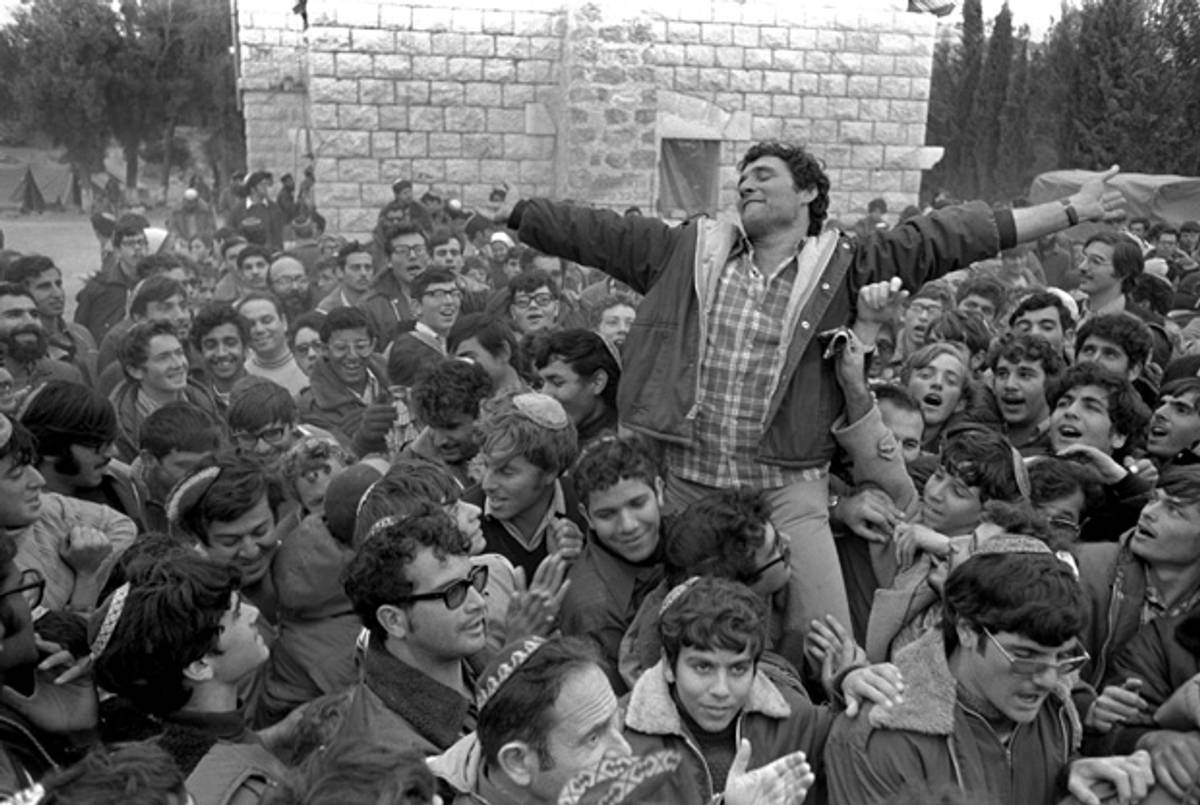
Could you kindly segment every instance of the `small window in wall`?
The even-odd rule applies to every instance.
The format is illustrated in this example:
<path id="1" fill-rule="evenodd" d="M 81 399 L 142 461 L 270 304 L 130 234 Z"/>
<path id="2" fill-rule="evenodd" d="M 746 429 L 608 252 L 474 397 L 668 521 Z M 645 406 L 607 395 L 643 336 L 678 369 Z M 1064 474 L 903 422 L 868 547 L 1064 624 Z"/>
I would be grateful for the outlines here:
<path id="1" fill-rule="evenodd" d="M 714 140 L 663 139 L 661 143 L 659 214 L 669 218 L 684 219 L 699 213 L 714 213 L 718 206 L 720 141 Z"/>

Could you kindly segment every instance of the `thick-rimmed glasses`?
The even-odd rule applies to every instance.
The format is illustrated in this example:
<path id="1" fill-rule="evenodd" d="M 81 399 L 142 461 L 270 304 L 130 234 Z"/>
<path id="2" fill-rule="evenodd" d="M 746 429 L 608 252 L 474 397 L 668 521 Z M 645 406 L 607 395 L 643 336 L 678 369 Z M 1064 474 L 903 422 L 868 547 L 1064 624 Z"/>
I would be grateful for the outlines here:
<path id="1" fill-rule="evenodd" d="M 265 441 L 268 445 L 276 447 L 285 441 L 291 429 L 285 426 L 269 426 L 254 432 L 241 431 L 234 434 L 234 439 L 239 446 L 245 449 L 252 449 L 260 440 Z"/>
<path id="2" fill-rule="evenodd" d="M 530 296 L 515 296 L 512 303 L 516 309 L 524 310 L 535 304 L 540 308 L 548 308 L 556 299 L 551 293 L 541 293 Z"/>
<path id="3" fill-rule="evenodd" d="M 1021 659 L 1014 658 L 996 638 L 992 632 L 985 628 L 984 633 L 1008 662 L 1010 672 L 1019 676 L 1028 677 L 1039 676 L 1049 670 L 1054 670 L 1059 677 L 1067 675 L 1082 668 L 1091 659 L 1089 654 L 1084 649 L 1080 648 L 1080 654 L 1055 662 L 1041 660 Z"/>
<path id="4" fill-rule="evenodd" d="M 422 601 L 442 600 L 448 610 L 454 610 L 463 605 L 472 587 L 481 594 L 488 583 L 488 567 L 480 565 L 472 568 L 466 578 L 457 580 L 436 591 L 408 596 L 398 599 L 396 603 L 410 603 Z"/>
<path id="5" fill-rule="evenodd" d="M 0 598 L 15 594 L 22 594 L 28 603 L 30 609 L 35 609 L 40 605 L 43 599 L 46 583 L 45 579 L 41 572 L 35 569 L 28 569 L 21 572 L 17 584 L 12 587 L 0 590 Z"/>

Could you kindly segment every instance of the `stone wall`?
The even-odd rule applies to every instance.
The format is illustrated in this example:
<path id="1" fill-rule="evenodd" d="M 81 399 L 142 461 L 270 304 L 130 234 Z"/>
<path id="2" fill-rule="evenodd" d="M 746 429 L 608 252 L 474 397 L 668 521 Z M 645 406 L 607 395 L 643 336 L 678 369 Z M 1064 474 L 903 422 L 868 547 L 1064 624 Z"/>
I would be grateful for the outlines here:
<path id="1" fill-rule="evenodd" d="M 452 0 L 437 6 L 371 2 L 308 3 L 311 25 L 306 33 L 280 0 L 239 0 L 237 17 L 249 167 L 298 172 L 312 159 L 318 178 L 318 202 L 334 228 L 345 233 L 368 233 L 396 178 L 413 178 L 419 195 L 429 185 L 472 206 L 482 203 L 493 186 L 506 182 L 522 195 L 546 194 L 616 207 L 637 204 L 652 211 L 660 194 L 658 167 L 664 137 L 720 141 L 720 203 L 733 201 L 736 159 L 754 140 L 775 137 L 804 142 L 825 161 L 833 183 L 832 214 L 850 221 L 862 214 L 869 199 L 882 195 L 895 210 L 916 201 L 921 169 L 933 163 L 938 150 L 923 148 L 935 25 L 933 16 L 905 13 L 903 0 L 868 0 L 849 7 L 825 7 L 816 2 L 785 4 L 669 0 L 640 8 L 532 0 L 485 8 L 468 0 Z"/>

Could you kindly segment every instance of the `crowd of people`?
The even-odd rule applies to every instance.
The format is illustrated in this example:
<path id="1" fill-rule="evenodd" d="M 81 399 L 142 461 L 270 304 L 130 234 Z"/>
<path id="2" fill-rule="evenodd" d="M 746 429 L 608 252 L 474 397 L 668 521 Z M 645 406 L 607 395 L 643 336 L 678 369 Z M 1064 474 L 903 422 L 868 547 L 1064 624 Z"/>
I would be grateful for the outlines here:
<path id="1" fill-rule="evenodd" d="M 818 160 L 798 145 L 758 142 L 739 160 L 736 214 L 670 223 L 644 214 L 495 192 L 477 211 L 398 179 L 370 241 L 328 233 L 313 201 L 313 175 L 272 197 L 273 175 L 254 171 L 214 209 L 192 190 L 160 230 L 140 214 L 119 215 L 103 232 L 102 261 L 66 321 L 61 269 L 31 242 L 0 254 L 0 795 L 21 803 L 484 803 L 922 803 L 1193 802 L 1200 791 L 1200 318 L 1200 225 L 1129 220 L 1109 170 L 1063 200 L 1035 206 L 945 202 L 891 219 L 881 198 L 853 228 L 828 219 L 830 183 Z M 1059 233 L 1091 221 L 1081 243 Z"/>

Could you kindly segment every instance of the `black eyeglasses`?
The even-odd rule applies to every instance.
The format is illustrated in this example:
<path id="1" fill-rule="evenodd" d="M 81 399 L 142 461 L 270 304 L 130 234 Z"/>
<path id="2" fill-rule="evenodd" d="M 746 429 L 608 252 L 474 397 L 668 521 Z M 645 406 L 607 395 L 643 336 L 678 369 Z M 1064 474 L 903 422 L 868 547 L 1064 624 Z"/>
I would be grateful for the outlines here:
<path id="1" fill-rule="evenodd" d="M 260 439 L 264 441 L 271 446 L 278 446 L 285 441 L 290 432 L 290 428 L 279 426 L 269 426 L 256 432 L 241 431 L 234 434 L 234 438 L 238 445 L 245 449 L 253 449 Z"/>
<path id="2" fill-rule="evenodd" d="M 410 603 L 429 600 L 442 600 L 448 610 L 453 610 L 462 606 L 466 599 L 470 588 L 482 593 L 487 584 L 489 574 L 487 566 L 474 566 L 465 579 L 460 579 L 451 583 L 440 590 L 432 592 L 412 595 L 399 599 L 396 603 Z"/>
<path id="3" fill-rule="evenodd" d="M 782 564 L 786 566 L 790 564 L 791 548 L 789 540 L 776 530 L 776 556 L 748 575 L 743 579 L 743 583 L 751 585 L 762 579 L 768 571 L 777 565 Z"/>
<path id="4" fill-rule="evenodd" d="M 0 591 L 0 598 L 15 594 L 22 594 L 26 599 L 30 608 L 33 609 L 39 606 L 43 599 L 46 583 L 45 579 L 41 572 L 35 569 L 28 569 L 21 572 L 17 585 Z"/>

